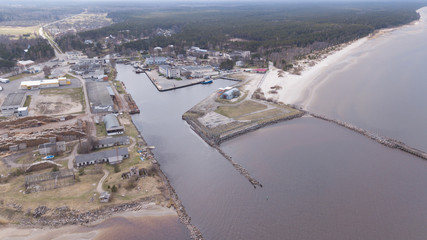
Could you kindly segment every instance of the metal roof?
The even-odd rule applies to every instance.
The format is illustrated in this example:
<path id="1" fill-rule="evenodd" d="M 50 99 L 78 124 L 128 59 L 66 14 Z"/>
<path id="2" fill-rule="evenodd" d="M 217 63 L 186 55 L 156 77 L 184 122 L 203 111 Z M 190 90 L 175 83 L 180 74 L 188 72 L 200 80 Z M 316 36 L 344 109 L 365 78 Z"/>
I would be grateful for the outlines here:
<path id="1" fill-rule="evenodd" d="M 110 96 L 115 96 L 114 92 L 111 87 L 112 86 L 106 86 L 108 93 L 109 91 Z"/>
<path id="2" fill-rule="evenodd" d="M 129 141 L 129 137 L 127 136 L 118 136 L 120 137 L 116 137 L 106 138 L 98 140 L 98 143 L 99 145 L 104 144 L 108 145 L 109 144 L 122 143 L 127 142 Z"/>
<path id="3" fill-rule="evenodd" d="M 120 127 L 121 127 L 115 115 L 113 114 L 109 114 L 105 116 L 104 117 L 104 123 L 106 127 L 107 131 L 109 129 Z"/>
<path id="4" fill-rule="evenodd" d="M 106 82 L 86 82 L 87 91 L 90 104 L 91 108 L 92 108 L 92 112 L 110 112 L 114 111 L 114 104 L 109 92 L 108 91 L 106 87 L 110 85 Z"/>
<path id="5" fill-rule="evenodd" d="M 26 93 L 25 92 L 22 92 L 18 93 L 9 93 L 4 101 L 2 105 L 2 107 L 14 107 L 19 106 L 20 108 L 21 104 L 23 104 Z"/>
<path id="6" fill-rule="evenodd" d="M 129 153 L 127 148 L 117 148 L 119 149 L 115 149 L 100 151 L 87 154 L 77 155 L 75 158 L 75 160 L 76 164 L 93 161 L 100 160 L 107 158 L 116 157 L 117 155 L 120 156 L 128 155 Z"/>

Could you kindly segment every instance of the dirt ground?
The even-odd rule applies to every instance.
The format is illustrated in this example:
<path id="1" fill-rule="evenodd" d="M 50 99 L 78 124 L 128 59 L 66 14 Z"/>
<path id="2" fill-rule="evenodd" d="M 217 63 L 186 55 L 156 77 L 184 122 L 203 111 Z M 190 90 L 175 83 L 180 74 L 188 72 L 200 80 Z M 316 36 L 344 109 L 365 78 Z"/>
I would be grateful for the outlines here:
<path id="1" fill-rule="evenodd" d="M 31 115 L 63 115 L 77 113 L 81 112 L 84 110 L 82 102 L 74 96 L 65 92 L 63 93 L 59 92 L 56 94 L 41 94 L 33 96 L 30 106 Z M 73 89 L 61 89 L 70 92 L 75 90 Z"/>

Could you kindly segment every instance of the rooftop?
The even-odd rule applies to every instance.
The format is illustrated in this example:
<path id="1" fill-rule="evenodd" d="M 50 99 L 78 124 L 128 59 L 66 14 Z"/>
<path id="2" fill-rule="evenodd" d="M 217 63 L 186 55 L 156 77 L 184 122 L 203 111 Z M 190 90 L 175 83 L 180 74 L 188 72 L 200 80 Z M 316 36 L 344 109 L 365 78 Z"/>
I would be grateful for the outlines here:
<path id="1" fill-rule="evenodd" d="M 98 140 L 98 144 L 106 144 L 104 145 L 119 143 L 125 142 L 129 141 L 129 137 L 127 136 L 118 136 L 120 137 L 116 137 L 106 138 Z"/>
<path id="2" fill-rule="evenodd" d="M 4 101 L 2 105 L 2 107 L 15 106 L 20 106 L 23 102 L 26 94 L 25 92 L 22 92 L 18 93 L 9 93 Z"/>
<path id="3" fill-rule="evenodd" d="M 107 130 L 110 129 L 114 128 L 121 127 L 115 115 L 113 114 L 109 114 L 104 117 L 104 122 Z"/>
<path id="4" fill-rule="evenodd" d="M 107 158 L 119 156 L 128 155 L 129 153 L 127 148 L 117 148 L 119 149 L 115 149 L 100 151 L 87 154 L 77 155 L 75 158 L 76 164 L 82 163 L 85 162 Z"/>
<path id="5" fill-rule="evenodd" d="M 114 104 L 109 92 L 108 93 L 107 87 L 110 84 L 107 82 L 87 82 L 86 84 L 89 101 L 93 112 L 108 112 L 108 111 L 112 112 L 114 109 Z"/>

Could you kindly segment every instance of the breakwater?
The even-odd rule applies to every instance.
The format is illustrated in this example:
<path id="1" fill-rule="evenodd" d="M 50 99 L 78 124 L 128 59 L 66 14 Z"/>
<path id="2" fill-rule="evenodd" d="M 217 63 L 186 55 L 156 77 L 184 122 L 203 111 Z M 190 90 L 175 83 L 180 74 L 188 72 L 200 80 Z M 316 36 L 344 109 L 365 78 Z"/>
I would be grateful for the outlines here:
<path id="1" fill-rule="evenodd" d="M 187 112 L 182 117 L 190 126 L 202 139 L 212 147 L 216 149 L 223 157 L 229 161 L 238 172 L 246 178 L 256 188 L 257 186 L 262 187 L 262 184 L 257 180 L 244 168 L 239 164 L 234 161 L 231 156 L 228 155 L 220 149 L 219 145 L 223 142 L 247 133 L 269 125 L 301 117 L 306 113 L 302 112 L 288 116 L 275 118 L 276 119 L 270 119 L 266 121 L 259 121 L 227 130 L 220 132 L 214 132 L 208 128 L 203 125 L 197 118 L 204 114 L 203 113 Z"/>
<path id="2" fill-rule="evenodd" d="M 312 113 L 309 113 L 309 115 L 318 119 L 324 120 L 329 122 L 334 123 L 351 130 L 369 138 L 381 144 L 394 149 L 398 149 L 402 151 L 406 152 L 422 159 L 427 160 L 427 153 L 424 152 L 420 150 L 407 145 L 404 143 L 391 138 L 386 137 L 370 132 L 366 130 L 340 120 L 333 119 L 320 115 Z"/>

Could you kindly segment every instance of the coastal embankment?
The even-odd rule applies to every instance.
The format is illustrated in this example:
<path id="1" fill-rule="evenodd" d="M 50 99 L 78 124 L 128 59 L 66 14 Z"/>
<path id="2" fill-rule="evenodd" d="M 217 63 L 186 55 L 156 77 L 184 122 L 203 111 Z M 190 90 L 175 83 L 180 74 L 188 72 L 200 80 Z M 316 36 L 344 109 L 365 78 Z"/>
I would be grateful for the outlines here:
<path id="1" fill-rule="evenodd" d="M 180 221 L 186 226 L 190 233 L 191 238 L 196 240 L 202 240 L 204 239 L 200 231 L 196 226 L 191 223 L 191 217 L 187 213 L 175 190 L 172 186 L 168 178 L 161 169 L 158 161 L 155 161 L 153 165 L 161 179 L 162 179 L 164 184 L 166 188 L 164 194 L 171 198 L 171 204 L 175 209 L 178 215 Z M 147 145 L 146 142 L 138 128 L 136 128 L 141 138 L 144 145 Z M 154 156 L 150 149 L 148 149 L 149 154 Z M 132 119 L 132 124 L 136 125 Z"/>

